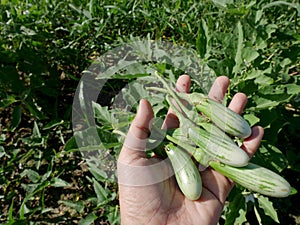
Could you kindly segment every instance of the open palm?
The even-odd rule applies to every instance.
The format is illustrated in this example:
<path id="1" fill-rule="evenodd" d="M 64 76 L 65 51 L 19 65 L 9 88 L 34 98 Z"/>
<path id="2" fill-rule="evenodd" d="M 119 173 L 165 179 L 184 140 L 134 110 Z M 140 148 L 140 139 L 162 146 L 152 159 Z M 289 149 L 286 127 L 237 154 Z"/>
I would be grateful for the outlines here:
<path id="1" fill-rule="evenodd" d="M 139 225 L 145 224 L 149 225 L 172 224 L 195 224 L 208 225 L 217 224 L 221 215 L 225 201 L 234 183 L 222 175 L 210 168 L 205 169 L 201 174 L 203 188 L 201 196 L 198 200 L 192 201 L 186 198 L 179 189 L 174 176 L 164 179 L 165 175 L 172 174 L 170 164 L 163 163 L 157 158 L 146 159 L 145 149 L 146 141 L 149 134 L 149 126 L 154 116 L 150 104 L 145 100 L 141 100 L 137 114 L 129 130 L 118 160 L 119 198 L 120 202 L 121 218 L 122 224 Z M 253 127 L 251 136 L 245 140 L 242 147 L 248 154 L 251 157 L 255 152 L 258 147 L 263 136 L 263 129 L 260 127 Z M 227 77 L 217 77 L 209 93 L 209 97 L 218 101 L 222 100 L 229 85 L 229 81 Z M 233 110 L 238 113 L 241 113 L 247 102 L 247 98 L 243 93 L 238 93 L 233 98 L 229 106 Z M 163 126 L 164 129 L 175 128 L 180 125 L 178 119 L 170 109 Z M 183 75 L 178 80 L 176 86 L 177 91 L 182 92 L 189 92 L 190 86 L 190 80 L 189 76 Z M 159 182 L 150 182 L 157 180 Z M 141 185 L 144 181 L 145 185 Z"/>

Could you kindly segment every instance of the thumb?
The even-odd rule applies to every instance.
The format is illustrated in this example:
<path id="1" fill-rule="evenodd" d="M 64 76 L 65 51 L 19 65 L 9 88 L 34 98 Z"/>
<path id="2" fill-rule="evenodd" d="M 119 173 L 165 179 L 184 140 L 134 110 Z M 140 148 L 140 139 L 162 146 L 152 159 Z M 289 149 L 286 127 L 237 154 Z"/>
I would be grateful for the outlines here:
<path id="1" fill-rule="evenodd" d="M 127 162 L 131 162 L 138 158 L 145 158 L 145 153 L 146 141 L 150 134 L 150 130 L 151 122 L 154 116 L 152 108 L 150 104 L 147 100 L 141 99 L 140 101 L 138 110 L 136 116 L 133 121 L 130 127 L 124 142 L 122 150 L 119 157 L 119 161 Z"/>

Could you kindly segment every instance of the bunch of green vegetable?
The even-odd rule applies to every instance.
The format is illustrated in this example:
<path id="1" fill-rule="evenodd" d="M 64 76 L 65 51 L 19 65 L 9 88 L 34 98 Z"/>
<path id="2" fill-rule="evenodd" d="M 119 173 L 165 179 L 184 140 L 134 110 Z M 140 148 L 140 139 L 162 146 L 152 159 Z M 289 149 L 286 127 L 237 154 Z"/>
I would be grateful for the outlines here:
<path id="1" fill-rule="evenodd" d="M 172 165 L 178 185 L 181 190 L 186 197 L 192 200 L 196 200 L 201 196 L 202 188 L 201 176 L 196 165 L 192 159 L 192 157 L 200 164 L 207 167 L 209 166 L 238 184 L 254 192 L 273 197 L 287 197 L 291 192 L 291 187 L 289 183 L 279 175 L 268 169 L 250 162 L 250 158 L 244 150 L 240 147 L 236 141 L 249 137 L 251 134 L 251 128 L 245 119 L 241 116 L 220 103 L 210 99 L 202 93 L 176 93 L 173 89 L 157 72 L 156 77 L 163 83 L 166 89 L 154 88 L 150 89 L 166 93 L 166 99 L 168 103 L 177 116 L 180 122 L 180 127 L 168 132 L 163 147 Z"/>

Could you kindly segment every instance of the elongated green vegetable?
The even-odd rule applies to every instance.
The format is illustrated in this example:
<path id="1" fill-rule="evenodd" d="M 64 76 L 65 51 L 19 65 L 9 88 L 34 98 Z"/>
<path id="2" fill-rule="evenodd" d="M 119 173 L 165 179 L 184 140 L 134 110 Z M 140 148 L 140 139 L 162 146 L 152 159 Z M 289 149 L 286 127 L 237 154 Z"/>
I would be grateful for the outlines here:
<path id="1" fill-rule="evenodd" d="M 231 140 L 227 138 L 220 138 L 220 136 L 214 135 L 199 127 L 199 123 L 203 122 L 203 117 L 200 116 L 195 109 L 194 106 L 189 103 L 190 100 L 189 97 L 184 97 L 184 100 L 186 100 L 187 105 L 184 105 L 178 96 L 191 96 L 191 94 L 176 93 L 172 90 L 164 79 L 158 75 L 157 76 L 163 83 L 166 87 L 168 95 L 166 97 L 168 103 L 179 119 L 180 123 L 180 128 L 181 132 L 185 138 L 189 139 L 197 146 L 212 157 L 214 159 L 230 165 L 239 167 L 244 166 L 248 163 L 249 159 L 248 155 Z M 171 97 L 176 101 L 176 107 L 170 98 Z M 201 93 L 199 99 L 202 95 Z M 197 158 L 201 158 L 200 156 Z"/>
<path id="2" fill-rule="evenodd" d="M 248 138 L 251 134 L 251 128 L 245 119 L 241 116 L 220 103 L 215 101 L 200 93 L 193 93 L 189 94 L 185 93 L 176 93 L 170 86 L 164 78 L 157 73 L 155 74 L 157 78 L 163 83 L 167 90 L 161 90 L 157 87 L 157 91 L 165 92 L 175 100 L 177 106 L 174 106 L 174 102 L 167 99 L 172 109 L 175 110 L 176 114 L 180 120 L 181 124 L 186 125 L 187 120 L 183 121 L 183 118 L 188 119 L 191 123 L 195 123 L 197 124 L 203 120 L 197 112 L 197 110 L 204 114 L 210 120 L 215 124 L 222 130 L 231 135 L 241 138 Z M 187 103 L 184 105 L 182 101 L 183 100 Z"/>
<path id="3" fill-rule="evenodd" d="M 195 164 L 189 155 L 182 149 L 177 147 L 172 144 L 167 144 L 166 147 L 166 152 L 170 160 L 175 173 L 175 177 L 179 187 L 182 192 L 188 199 L 192 200 L 196 200 L 200 198 L 202 191 L 202 182 L 200 174 Z"/>
<path id="4" fill-rule="evenodd" d="M 166 98 L 170 106 L 177 116 L 180 122 L 180 128 L 176 129 L 172 134 L 168 133 L 166 139 L 188 151 L 201 164 L 205 166 L 210 166 L 217 171 L 244 187 L 252 191 L 273 197 L 287 197 L 291 192 L 291 188 L 288 182 L 281 176 L 265 168 L 249 162 L 249 158 L 245 151 L 238 147 L 236 143 L 226 134 L 241 138 L 248 138 L 251 134 L 251 129 L 248 123 L 238 114 L 219 103 L 199 93 L 185 94 L 187 93 L 176 93 L 170 85 L 157 73 L 155 74 L 167 89 L 156 88 L 156 90 L 167 94 Z M 195 185 L 198 181 L 194 175 L 198 173 L 197 168 L 188 166 L 183 170 L 181 163 L 190 159 L 191 162 L 184 165 L 193 165 L 192 160 L 187 156 L 182 155 L 183 151 L 174 150 L 174 145 L 168 143 L 167 154 L 171 161 L 174 168 L 176 168 L 176 178 L 181 189 L 191 199 L 197 199 L 197 189 Z M 190 184 L 187 179 L 191 179 L 191 185 L 185 186 L 185 184 Z M 200 111 L 205 116 L 199 116 Z M 188 194 L 195 193 L 191 196 Z"/>
<path id="5" fill-rule="evenodd" d="M 215 161 L 211 161 L 210 166 L 215 170 L 237 183 L 246 188 L 250 190 L 267 196 L 274 197 L 287 197 L 291 192 L 291 187 L 289 183 L 285 179 L 279 175 L 268 169 L 255 164 L 251 163 L 244 167 L 238 168 L 223 164 Z"/>
<path id="6" fill-rule="evenodd" d="M 218 102 L 215 101 L 207 97 L 203 97 L 203 95 L 198 93 L 192 93 L 190 99 L 194 103 L 196 108 L 205 115 L 215 124 L 221 129 L 227 133 L 234 136 L 241 138 L 248 138 L 251 134 L 251 128 L 245 119 L 241 116 L 227 107 Z"/>
<path id="7" fill-rule="evenodd" d="M 208 166 L 208 162 L 212 160 L 216 160 L 233 166 L 240 167 L 247 165 L 250 158 L 249 157 L 244 150 L 240 148 L 226 135 L 224 139 L 221 136 L 212 134 L 205 130 L 199 127 L 192 127 L 188 129 L 188 134 L 185 134 L 181 128 L 174 129 L 170 134 L 166 136 L 167 139 L 175 144 L 180 146 L 192 154 L 197 161 L 204 166 Z"/>
<path id="8" fill-rule="evenodd" d="M 226 139 L 227 143 L 228 142 L 234 143 L 233 139 L 230 137 L 222 130 L 214 124 L 210 122 L 205 122 L 198 124 L 209 133 L 219 137 L 221 139 Z"/>
<path id="9" fill-rule="evenodd" d="M 234 136 L 241 138 L 248 138 L 251 134 L 251 128 L 245 119 L 241 116 L 235 112 L 218 102 L 209 98 L 201 93 L 193 93 L 189 94 L 183 93 L 178 93 L 178 97 L 194 105 L 198 111 L 202 113 L 222 130 L 227 133 Z"/>
<path id="10" fill-rule="evenodd" d="M 210 155 L 213 159 L 232 166 L 240 167 L 244 166 L 248 164 L 250 158 L 244 150 L 240 148 L 231 140 L 225 138 L 221 138 L 218 136 L 210 133 L 205 130 L 198 127 L 193 127 L 188 130 L 188 136 L 190 140 L 205 152 Z"/>
<path id="11" fill-rule="evenodd" d="M 167 134 L 166 136 L 167 140 L 168 140 L 186 150 L 189 154 L 193 155 L 194 159 L 200 164 L 204 167 L 208 167 L 211 160 L 213 160 L 213 157 L 203 151 L 203 149 L 199 148 L 196 146 L 190 141 L 183 136 L 182 135 L 181 129 L 175 129 L 174 131 L 173 129 L 172 135 Z M 187 140 L 189 141 L 184 141 Z"/>

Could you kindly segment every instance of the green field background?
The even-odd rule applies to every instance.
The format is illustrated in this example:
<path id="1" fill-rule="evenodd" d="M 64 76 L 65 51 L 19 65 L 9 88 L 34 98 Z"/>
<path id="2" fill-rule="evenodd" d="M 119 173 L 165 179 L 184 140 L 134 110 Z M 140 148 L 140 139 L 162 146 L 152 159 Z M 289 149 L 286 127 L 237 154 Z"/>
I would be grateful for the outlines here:
<path id="1" fill-rule="evenodd" d="M 30 0 L 1 0 L 0 7 L 0 206 L 0 224 L 119 224 L 118 186 L 103 171 L 84 160 L 74 141 L 72 123 L 72 105 L 75 92 L 83 73 L 97 57 L 134 38 L 165 41 L 177 45 L 194 49 L 216 76 L 227 75 L 231 81 L 230 88 L 226 96 L 229 101 L 236 92 L 244 92 L 249 97 L 245 112 L 245 117 L 251 125 L 259 125 L 265 128 L 265 135 L 261 146 L 253 160 L 258 163 L 267 166 L 287 179 L 293 187 L 293 195 L 283 199 L 267 198 L 258 199 L 255 194 L 247 194 L 237 187 L 228 198 L 220 224 L 300 224 L 299 189 L 300 191 L 300 106 L 300 5 L 298 1 L 246 0 L 248 1 L 220 0 L 194 1 L 188 0 L 115 0 L 67 0 L 63 1 L 49 0 L 34 1 Z M 113 97 L 133 78 L 125 75 L 123 79 L 110 79 L 103 89 L 104 98 L 100 99 L 103 111 L 109 115 Z M 107 127 L 100 122 L 99 128 L 102 135 L 108 135 L 107 148 L 114 152 L 116 157 L 121 145 L 115 142 L 117 139 L 109 134 Z"/>

